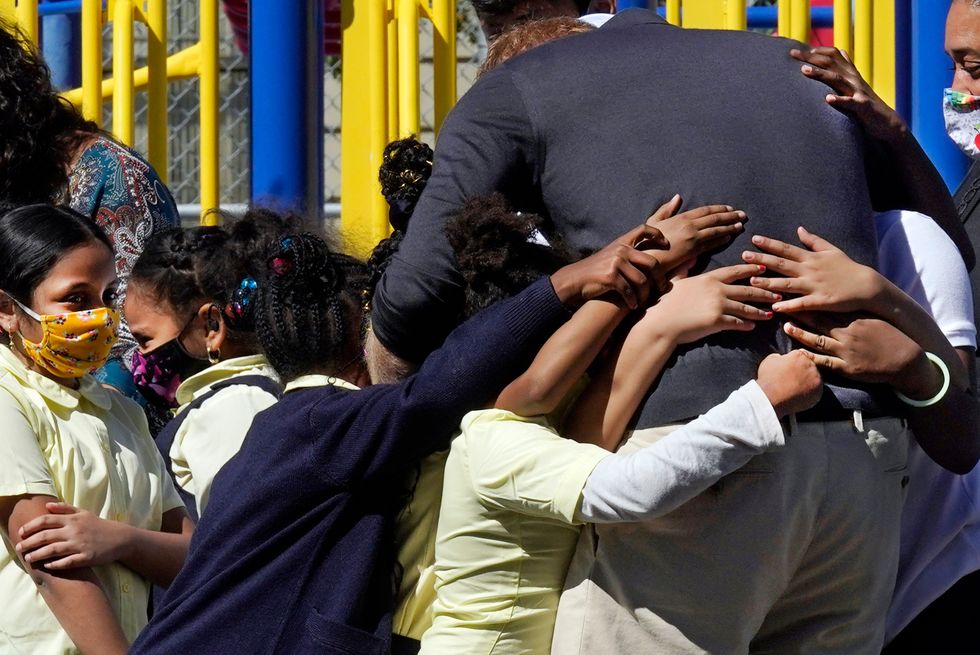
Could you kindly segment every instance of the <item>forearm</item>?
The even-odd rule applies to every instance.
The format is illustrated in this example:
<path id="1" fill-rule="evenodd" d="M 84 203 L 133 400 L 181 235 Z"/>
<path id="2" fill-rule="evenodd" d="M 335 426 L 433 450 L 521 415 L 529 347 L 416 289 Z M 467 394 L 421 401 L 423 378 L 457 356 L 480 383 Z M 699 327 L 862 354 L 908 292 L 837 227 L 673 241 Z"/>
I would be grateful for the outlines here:
<path id="1" fill-rule="evenodd" d="M 924 350 L 939 356 L 946 364 L 950 372 L 951 384 L 961 390 L 971 389 L 969 372 L 956 352 L 930 314 L 913 299 L 891 282 L 880 276 L 881 280 L 880 292 L 876 294 L 869 309 L 876 315 L 892 324 L 920 346 Z"/>
<path id="2" fill-rule="evenodd" d="M 185 562 L 191 534 L 189 530 L 184 532 L 172 533 L 134 528 L 130 527 L 125 545 L 119 557 L 118 562 L 160 587 L 168 587 L 179 572 Z"/>
<path id="3" fill-rule="evenodd" d="M 566 324 L 559 328 L 540 350 L 528 370 L 506 387 L 497 399 L 496 406 L 522 416 L 546 415 L 552 413 L 576 382 L 587 370 L 629 310 L 614 303 L 597 299 L 586 302 Z"/>
<path id="4" fill-rule="evenodd" d="M 55 575 L 38 568 L 28 568 L 42 597 L 68 635 L 83 654 L 108 655 L 127 652 L 128 646 L 126 638 L 93 570 L 89 568 L 61 572 Z"/>
<path id="5" fill-rule="evenodd" d="M 908 416 L 909 425 L 919 444 L 932 460 L 944 468 L 958 474 L 965 474 L 973 469 L 980 457 L 980 410 L 976 397 L 952 385 L 945 398 L 935 405 L 925 408 L 910 408 Z"/>
<path id="6" fill-rule="evenodd" d="M 597 376 L 582 394 L 562 425 L 563 435 L 583 443 L 593 443 L 608 450 L 614 450 L 619 443 L 631 418 L 675 349 L 673 342 L 666 338 L 647 340 L 630 333 L 618 350 L 607 361 Z"/>
<path id="7" fill-rule="evenodd" d="M 784 445 L 783 430 L 768 399 L 756 382 L 750 382 L 731 394 L 727 400 L 694 421 L 678 429 L 667 436 L 633 454 L 607 457 L 598 464 L 586 483 L 577 517 L 584 522 L 615 522 L 648 520 L 667 513 L 701 493 L 723 476 L 739 468 L 757 454 Z"/>

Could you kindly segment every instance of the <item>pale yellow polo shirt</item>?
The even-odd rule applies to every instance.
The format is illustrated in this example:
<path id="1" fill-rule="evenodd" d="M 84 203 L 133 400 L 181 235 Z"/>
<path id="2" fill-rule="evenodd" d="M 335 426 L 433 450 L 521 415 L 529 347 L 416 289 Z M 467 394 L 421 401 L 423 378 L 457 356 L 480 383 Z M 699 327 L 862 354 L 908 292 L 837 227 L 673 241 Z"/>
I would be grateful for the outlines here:
<path id="1" fill-rule="evenodd" d="M 443 489 L 444 470 L 449 450 L 435 453 L 424 459 L 419 466 L 417 481 L 408 503 L 399 516 L 396 528 L 396 538 L 399 550 L 397 559 L 402 571 L 393 620 L 393 633 L 420 641 L 423 634 L 432 624 L 432 609 L 435 599 L 435 552 L 437 528 Z"/>
<path id="2" fill-rule="evenodd" d="M 611 453 L 593 445 L 577 443 L 560 437 L 545 418 L 525 418 L 499 409 L 470 412 L 462 419 L 461 435 L 453 441 L 446 466 L 436 545 L 436 599 L 433 609 L 433 624 L 422 639 L 422 654 L 549 653 L 559 596 L 580 529 L 575 518 L 585 483 L 598 462 Z"/>
<path id="3" fill-rule="evenodd" d="M 176 432 L 170 452 L 172 469 L 178 485 L 196 498 L 198 516 L 203 515 L 215 475 L 239 450 L 256 414 L 275 404 L 277 398 L 257 387 L 243 384 L 224 388 L 188 414 Z M 278 382 L 279 377 L 263 355 L 252 355 L 222 361 L 187 379 L 177 388 L 176 397 L 179 404 L 177 415 L 181 414 L 189 403 L 209 392 L 215 384 L 238 376 L 261 375 Z"/>
<path id="4" fill-rule="evenodd" d="M 124 522 L 142 529 L 160 530 L 163 513 L 183 506 L 148 431 L 145 417 L 140 407 L 117 392 L 105 389 L 89 376 L 83 377 L 77 392 L 27 369 L 6 345 L 0 347 L 0 496 L 49 495 L 110 520 Z M 0 555 L 0 654 L 58 655 L 78 652 L 22 567 L 5 530 L 0 530 L 4 547 Z M 94 568 L 125 635 L 131 642 L 145 625 L 150 584 L 123 565 L 114 564 Z"/>

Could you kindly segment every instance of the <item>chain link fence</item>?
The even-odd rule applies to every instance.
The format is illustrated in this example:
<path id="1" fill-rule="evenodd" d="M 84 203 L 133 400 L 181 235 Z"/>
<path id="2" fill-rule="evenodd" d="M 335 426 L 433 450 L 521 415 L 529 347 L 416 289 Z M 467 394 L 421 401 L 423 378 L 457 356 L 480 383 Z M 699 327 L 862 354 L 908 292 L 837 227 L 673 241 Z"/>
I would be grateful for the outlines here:
<path id="1" fill-rule="evenodd" d="M 250 189 L 249 168 L 250 139 L 248 58 L 239 51 L 234 42 L 230 25 L 223 14 L 219 17 L 220 41 L 220 114 L 221 200 L 223 205 L 248 203 Z M 170 81 L 168 94 L 169 148 L 169 186 L 179 205 L 192 205 L 200 203 L 199 182 L 199 96 L 196 78 Z M 324 99 L 324 195 L 327 202 L 339 203 L 341 183 L 340 142 L 341 91 L 339 58 L 327 57 L 325 62 Z M 470 4 L 463 0 L 458 7 L 458 89 L 461 96 L 472 84 L 486 48 L 479 25 Z M 171 55 L 198 42 L 199 6 L 197 0 L 169 0 L 168 51 Z M 433 112 L 432 27 L 427 21 L 421 22 L 422 139 L 431 144 L 435 141 L 432 130 Z M 147 146 L 147 101 L 145 92 L 136 95 L 136 148 L 145 154 Z M 137 24 L 135 28 L 135 54 L 137 68 L 146 64 L 147 38 L 145 25 Z M 104 68 L 106 76 L 112 75 L 112 30 L 109 24 L 104 33 Z M 105 125 L 111 126 L 111 102 L 105 104 Z"/>

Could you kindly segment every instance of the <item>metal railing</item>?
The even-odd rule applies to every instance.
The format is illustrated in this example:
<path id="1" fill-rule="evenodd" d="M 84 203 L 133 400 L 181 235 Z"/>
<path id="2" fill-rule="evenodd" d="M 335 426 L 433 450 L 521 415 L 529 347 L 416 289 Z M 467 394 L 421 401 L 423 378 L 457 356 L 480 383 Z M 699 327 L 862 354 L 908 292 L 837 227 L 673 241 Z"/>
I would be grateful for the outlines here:
<path id="1" fill-rule="evenodd" d="M 456 0 L 375 0 L 369 3 L 358 3 L 356 12 L 353 0 L 345 0 L 343 6 L 345 30 L 343 43 L 342 142 L 341 222 L 347 244 L 353 252 L 364 254 L 389 233 L 386 204 L 380 193 L 378 170 L 383 149 L 390 140 L 420 133 L 419 22 L 424 19 L 432 23 L 435 119 L 436 132 L 456 100 Z"/>

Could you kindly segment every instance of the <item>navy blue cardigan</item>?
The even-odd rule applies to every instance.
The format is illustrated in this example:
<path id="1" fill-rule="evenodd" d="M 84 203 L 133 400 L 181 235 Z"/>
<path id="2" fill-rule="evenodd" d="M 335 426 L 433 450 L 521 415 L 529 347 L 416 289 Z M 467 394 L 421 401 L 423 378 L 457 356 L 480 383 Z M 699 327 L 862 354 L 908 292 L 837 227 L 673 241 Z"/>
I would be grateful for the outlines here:
<path id="1" fill-rule="evenodd" d="M 295 391 L 256 417 L 240 451 L 215 478 L 208 506 L 193 537 L 188 561 L 130 652 L 175 655 L 194 653 L 312 653 L 377 654 L 389 652 L 393 598 L 394 522 L 405 495 L 405 477 L 422 457 L 446 447 L 465 412 L 485 404 L 528 365 L 544 341 L 569 316 L 545 278 L 515 297 L 491 307 L 455 330 L 445 344 L 428 358 L 417 374 L 397 385 L 380 385 L 353 392 L 329 386 Z"/>

